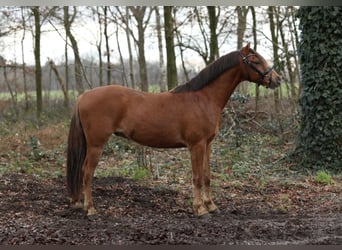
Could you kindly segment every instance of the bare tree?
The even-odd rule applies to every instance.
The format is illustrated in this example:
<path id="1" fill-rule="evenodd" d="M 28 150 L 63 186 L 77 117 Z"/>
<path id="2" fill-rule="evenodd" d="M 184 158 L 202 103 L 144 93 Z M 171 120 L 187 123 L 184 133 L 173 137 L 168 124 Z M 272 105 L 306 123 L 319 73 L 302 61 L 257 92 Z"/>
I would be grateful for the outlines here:
<path id="1" fill-rule="evenodd" d="M 148 25 L 152 12 L 152 8 L 150 8 L 146 6 L 130 6 L 129 9 L 131 11 L 136 22 L 136 26 L 138 31 L 138 36 L 137 38 L 133 31 L 134 30 L 130 30 L 130 33 L 134 40 L 138 48 L 138 52 L 139 72 L 140 78 L 141 90 L 146 91 L 148 91 L 148 83 L 147 70 L 145 54 L 145 31 Z"/>
<path id="2" fill-rule="evenodd" d="M 96 12 L 98 21 L 99 29 L 99 37 L 96 43 L 97 50 L 98 54 L 99 62 L 99 85 L 102 86 L 103 84 L 103 68 L 102 51 L 102 15 L 100 11 L 101 7 L 96 6 Z"/>
<path id="3" fill-rule="evenodd" d="M 257 29 L 256 12 L 254 6 L 251 6 L 249 7 L 252 14 L 253 25 L 252 29 L 253 37 L 254 50 L 256 51 L 257 49 L 257 43 L 258 45 L 257 38 Z M 257 83 L 255 86 L 255 111 L 256 113 L 258 111 L 258 107 L 260 95 L 260 91 L 259 86 Z"/>
<path id="4" fill-rule="evenodd" d="M 59 83 L 64 96 L 64 107 L 68 107 L 69 103 L 68 92 L 65 82 L 63 78 L 59 72 L 53 60 L 51 58 L 49 61 L 49 64 L 52 70 L 56 76 Z"/>
<path id="5" fill-rule="evenodd" d="M 218 21 L 219 17 L 220 16 L 216 15 L 216 7 L 214 6 L 207 6 L 207 8 L 209 19 L 210 36 L 210 40 L 209 47 L 210 47 L 209 54 L 209 59 L 208 63 L 210 63 L 216 60 L 219 56 L 218 40 L 217 29 Z"/>
<path id="6" fill-rule="evenodd" d="M 273 54 L 273 58 L 275 67 L 280 73 L 281 69 L 281 65 L 279 55 L 279 23 L 279 13 L 275 6 L 269 6 L 268 9 L 268 15 L 270 24 L 270 28 L 272 40 Z M 275 119 L 277 122 L 281 132 L 284 132 L 283 123 L 279 114 L 281 114 L 280 95 L 281 97 L 281 88 L 278 88 L 273 91 L 274 102 L 274 106 L 276 115 Z"/>
<path id="7" fill-rule="evenodd" d="M 111 55 L 109 44 L 108 24 L 108 8 L 109 7 L 105 6 L 103 8 L 103 12 L 104 18 L 103 16 L 104 24 L 104 33 L 106 48 L 106 55 L 107 63 L 106 72 L 107 80 L 107 84 L 108 86 L 111 82 L 111 66 L 110 53 Z"/>
<path id="8" fill-rule="evenodd" d="M 174 47 L 175 49 L 174 42 L 174 20 L 172 17 L 173 6 L 164 6 L 164 17 L 165 39 L 166 48 L 167 64 L 167 80 L 168 88 L 169 90 L 177 86 L 178 81 L 177 78 L 177 70 L 175 52 Z"/>
<path id="9" fill-rule="evenodd" d="M 290 77 L 291 81 L 291 95 L 294 101 L 298 99 L 300 91 L 301 90 L 297 91 L 295 86 L 295 82 L 297 81 L 299 82 L 299 86 L 301 86 L 300 81 L 300 74 L 297 49 L 299 45 L 299 41 L 297 29 L 296 24 L 296 12 L 293 6 L 287 6 L 286 9 L 286 17 L 288 25 L 288 34 L 290 35 L 289 40 L 289 46 L 288 51 L 291 62 L 288 62 L 288 67 L 290 67 L 289 71 L 292 76 Z"/>
<path id="10" fill-rule="evenodd" d="M 130 84 L 132 88 L 136 88 L 136 86 L 134 74 L 133 55 L 132 51 L 131 38 L 131 33 L 130 20 L 131 20 L 129 8 L 127 5 L 124 9 L 119 7 L 116 7 L 116 12 L 112 11 L 112 15 L 115 20 L 117 15 L 121 16 L 120 17 L 121 21 L 124 25 L 121 24 L 123 28 L 125 31 L 128 49 L 129 59 L 129 72 Z M 120 25 L 118 21 L 116 25 Z M 118 46 L 120 46 L 119 43 Z"/>
<path id="11" fill-rule="evenodd" d="M 63 7 L 64 15 L 64 26 L 66 34 L 70 41 L 74 53 L 75 65 L 74 64 L 75 75 L 76 87 L 79 93 L 83 93 L 84 91 L 83 79 L 82 74 L 82 65 L 77 42 L 71 31 L 71 26 L 73 23 L 76 17 L 77 13 L 77 9 L 74 5 L 73 10 L 73 12 L 70 16 L 69 11 L 69 6 L 65 6 Z"/>
<path id="12" fill-rule="evenodd" d="M 218 34 L 223 30 L 220 23 L 220 30 L 218 28 L 221 11 L 220 7 L 210 6 L 205 8 L 200 6 L 192 7 L 191 6 L 192 10 L 188 12 L 186 17 L 184 21 L 181 21 L 177 28 L 178 36 L 178 45 L 183 49 L 189 49 L 194 51 L 200 55 L 206 65 L 207 65 L 219 57 L 219 51 Z M 198 36 L 194 36 L 191 34 L 181 34 L 180 29 L 182 25 L 186 26 L 189 25 L 193 27 L 196 26 L 200 31 Z"/>
<path id="13" fill-rule="evenodd" d="M 247 23 L 247 16 L 249 8 L 248 6 L 237 6 L 236 9 L 238 19 L 237 28 L 237 49 L 241 49 L 241 48 L 243 45 L 244 34 L 245 34 Z"/>
<path id="14" fill-rule="evenodd" d="M 42 73 L 40 55 L 41 30 L 41 24 L 40 11 L 39 7 L 36 6 L 31 8 L 34 18 L 35 29 L 34 36 L 34 48 L 35 68 L 36 90 L 37 114 L 37 118 L 39 122 L 41 115 L 43 106 L 42 95 Z"/>
<path id="15" fill-rule="evenodd" d="M 25 7 L 21 7 L 21 18 L 22 22 L 23 34 L 21 41 L 21 46 L 22 62 L 23 66 L 22 70 L 24 87 L 25 103 L 25 111 L 28 111 L 29 107 L 28 96 L 27 79 L 26 70 L 25 56 L 24 49 L 24 42 L 26 35 L 26 22 L 25 11 L 26 13 Z"/>
<path id="16" fill-rule="evenodd" d="M 247 22 L 247 16 L 249 8 L 246 6 L 237 6 L 235 12 L 236 10 L 237 16 L 237 49 L 241 49 L 243 45 L 243 42 L 246 30 Z M 245 95 L 247 94 L 247 85 L 246 83 L 242 83 L 237 87 L 237 91 L 242 94 Z"/>
<path id="17" fill-rule="evenodd" d="M 134 88 L 136 88 L 136 84 L 134 75 L 133 58 L 132 48 L 130 36 L 129 33 L 130 35 L 129 29 L 130 31 L 129 18 L 129 10 L 127 6 L 126 9 L 126 14 L 125 18 L 126 22 L 126 37 L 128 46 L 129 56 L 130 75 L 130 76 L 133 89 Z"/>
<path id="18" fill-rule="evenodd" d="M 114 17 L 115 31 L 117 45 L 117 49 L 119 53 L 121 66 L 122 68 L 121 74 L 122 76 L 123 85 L 125 86 L 129 86 L 128 80 L 127 78 L 125 66 L 124 59 L 123 57 L 121 48 L 120 43 L 119 29 L 120 27 L 118 18 Z M 133 66 L 133 59 L 131 59 L 132 61 L 132 68 Z M 131 54 L 130 56 L 132 56 Z"/>
<path id="19" fill-rule="evenodd" d="M 161 19 L 158 5 L 156 8 L 155 6 L 156 20 L 156 26 L 158 41 L 159 58 L 160 74 L 160 88 L 161 92 L 163 92 L 167 91 L 166 74 L 164 62 L 163 44 L 162 39 L 162 30 Z"/>

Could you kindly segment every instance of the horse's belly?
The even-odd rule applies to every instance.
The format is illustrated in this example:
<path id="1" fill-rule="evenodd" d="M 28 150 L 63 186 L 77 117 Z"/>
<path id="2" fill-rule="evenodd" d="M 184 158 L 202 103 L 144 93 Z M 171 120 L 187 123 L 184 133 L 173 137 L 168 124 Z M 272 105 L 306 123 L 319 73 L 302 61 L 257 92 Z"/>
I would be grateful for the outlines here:
<path id="1" fill-rule="evenodd" d="M 135 128 L 129 131 L 125 131 L 121 130 L 114 132 L 115 135 L 129 139 L 143 145 L 158 148 L 176 148 L 185 147 L 186 145 L 181 138 L 180 133 L 174 133 L 170 131 L 165 130 L 152 130 L 144 128 Z"/>

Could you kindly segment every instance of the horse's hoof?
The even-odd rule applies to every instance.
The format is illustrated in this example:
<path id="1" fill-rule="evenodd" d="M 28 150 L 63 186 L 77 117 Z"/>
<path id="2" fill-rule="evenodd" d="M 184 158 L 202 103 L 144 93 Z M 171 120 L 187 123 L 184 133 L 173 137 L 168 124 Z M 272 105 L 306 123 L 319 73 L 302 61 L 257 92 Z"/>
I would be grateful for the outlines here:
<path id="1" fill-rule="evenodd" d="M 81 202 L 75 202 L 71 204 L 72 209 L 82 209 L 83 207 L 83 203 Z"/>
<path id="2" fill-rule="evenodd" d="M 87 216 L 90 217 L 88 216 L 93 216 L 97 214 L 96 209 L 94 208 L 89 208 L 87 212 Z"/>
<path id="3" fill-rule="evenodd" d="M 216 208 L 215 210 L 209 211 L 209 213 L 216 215 L 221 214 L 221 213 L 220 209 Z"/>
<path id="4" fill-rule="evenodd" d="M 210 213 L 204 213 L 206 214 L 198 215 L 198 217 L 199 219 L 206 220 L 210 219 L 211 217 Z"/>
<path id="5" fill-rule="evenodd" d="M 92 214 L 94 215 L 89 215 L 85 216 L 85 220 L 86 219 L 89 221 L 97 221 L 99 217 L 98 214 Z"/>

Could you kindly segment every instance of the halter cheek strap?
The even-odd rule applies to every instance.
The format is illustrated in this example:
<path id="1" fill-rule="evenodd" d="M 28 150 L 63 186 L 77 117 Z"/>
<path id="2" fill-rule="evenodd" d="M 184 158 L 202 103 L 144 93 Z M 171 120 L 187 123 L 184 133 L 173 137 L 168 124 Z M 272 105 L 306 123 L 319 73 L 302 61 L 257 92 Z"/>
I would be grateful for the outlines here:
<path id="1" fill-rule="evenodd" d="M 258 82 L 256 83 L 259 85 L 261 85 L 263 80 L 264 80 L 265 76 L 270 73 L 273 69 L 273 67 L 269 67 L 266 71 L 262 72 L 251 62 L 248 59 L 249 56 L 256 55 L 254 54 L 250 54 L 246 56 L 241 53 L 241 50 L 239 53 L 242 58 L 242 59 L 246 66 L 246 69 L 248 76 L 249 81 L 251 81 L 249 70 L 248 71 L 247 66 L 250 66 L 253 70 L 259 74 L 260 78 Z M 272 79 L 272 74 L 270 77 L 269 83 L 271 83 Z"/>

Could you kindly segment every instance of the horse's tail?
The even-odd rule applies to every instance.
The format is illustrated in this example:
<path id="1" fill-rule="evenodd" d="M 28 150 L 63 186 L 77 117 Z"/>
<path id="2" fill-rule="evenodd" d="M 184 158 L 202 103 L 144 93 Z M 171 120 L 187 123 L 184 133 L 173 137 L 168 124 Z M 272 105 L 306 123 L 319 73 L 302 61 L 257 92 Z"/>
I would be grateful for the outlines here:
<path id="1" fill-rule="evenodd" d="M 78 101 L 74 108 L 69 130 L 68 140 L 67 155 L 67 186 L 68 192 L 71 198 L 75 201 L 78 199 L 82 188 L 83 182 L 82 167 L 86 156 L 87 148 L 86 140 L 79 114 Z"/>

